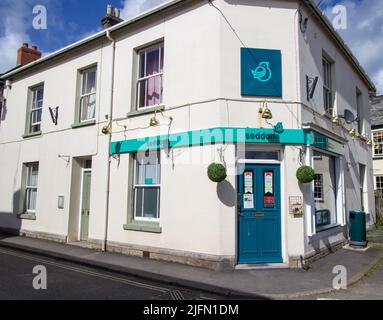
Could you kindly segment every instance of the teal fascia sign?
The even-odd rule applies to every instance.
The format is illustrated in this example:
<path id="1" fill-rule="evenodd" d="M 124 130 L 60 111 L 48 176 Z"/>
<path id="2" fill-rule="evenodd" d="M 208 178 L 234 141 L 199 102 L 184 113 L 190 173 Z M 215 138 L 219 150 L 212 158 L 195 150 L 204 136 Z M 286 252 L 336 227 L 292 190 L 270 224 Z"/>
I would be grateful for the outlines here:
<path id="1" fill-rule="evenodd" d="M 324 135 L 314 131 L 312 133 L 312 141 L 313 141 L 312 145 L 317 148 L 323 150 L 331 152 L 340 155 L 344 155 L 345 153 L 345 145 L 332 139 Z"/>
<path id="2" fill-rule="evenodd" d="M 241 48 L 241 95 L 246 96 L 282 97 L 282 66 L 281 51 L 279 50 L 245 48 Z"/>
<path id="3" fill-rule="evenodd" d="M 305 145 L 310 144 L 311 140 L 310 132 L 298 129 L 285 129 L 282 133 L 278 133 L 273 129 L 243 128 L 217 127 L 219 128 L 214 128 L 199 130 L 149 137 L 112 142 L 110 150 L 111 154 L 116 154 L 150 150 L 157 149 L 170 149 L 170 148 L 212 144 L 217 143 L 266 143 L 289 144 L 300 144 Z"/>

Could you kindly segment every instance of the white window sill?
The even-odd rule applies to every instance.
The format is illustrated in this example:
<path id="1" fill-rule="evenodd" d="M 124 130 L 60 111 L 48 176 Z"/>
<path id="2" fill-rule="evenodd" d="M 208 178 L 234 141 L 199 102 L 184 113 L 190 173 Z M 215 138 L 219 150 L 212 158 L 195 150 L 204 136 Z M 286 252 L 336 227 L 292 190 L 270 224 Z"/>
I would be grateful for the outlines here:
<path id="1" fill-rule="evenodd" d="M 162 103 L 161 105 L 146 107 L 140 108 L 127 114 L 127 118 L 130 118 L 148 114 L 153 113 L 156 111 L 160 112 L 165 110 L 165 107 Z"/>

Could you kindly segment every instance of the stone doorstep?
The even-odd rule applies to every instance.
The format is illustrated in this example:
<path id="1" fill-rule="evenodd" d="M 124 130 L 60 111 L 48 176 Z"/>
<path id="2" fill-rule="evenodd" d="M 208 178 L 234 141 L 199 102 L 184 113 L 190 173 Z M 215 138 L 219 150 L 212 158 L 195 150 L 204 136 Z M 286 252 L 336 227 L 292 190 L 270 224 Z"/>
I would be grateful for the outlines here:
<path id="1" fill-rule="evenodd" d="M 353 246 L 349 244 L 348 244 L 344 246 L 343 249 L 352 251 L 357 252 L 366 252 L 372 247 L 369 245 L 365 247 L 359 247 Z"/>

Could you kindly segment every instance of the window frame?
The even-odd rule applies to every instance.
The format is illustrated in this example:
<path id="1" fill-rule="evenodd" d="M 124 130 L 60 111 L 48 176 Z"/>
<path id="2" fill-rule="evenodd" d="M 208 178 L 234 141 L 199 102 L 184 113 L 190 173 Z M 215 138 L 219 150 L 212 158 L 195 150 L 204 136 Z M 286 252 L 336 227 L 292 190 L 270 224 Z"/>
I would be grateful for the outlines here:
<path id="1" fill-rule="evenodd" d="M 316 209 L 316 203 L 324 203 L 325 200 L 321 201 L 315 201 L 314 196 L 314 187 L 312 187 L 312 195 L 314 200 L 313 205 L 313 209 L 314 229 L 317 234 L 337 226 L 344 224 L 344 218 L 340 216 L 342 214 L 341 209 L 339 205 L 339 197 L 344 197 L 339 192 L 339 183 L 342 183 L 342 178 L 340 172 L 338 172 L 340 169 L 337 164 L 337 161 L 339 161 L 339 156 L 330 152 L 327 152 L 321 149 L 313 148 L 313 160 L 319 160 L 323 160 L 323 157 L 329 157 L 333 162 L 334 167 L 333 169 L 334 181 L 335 189 L 334 187 L 335 207 L 335 213 L 328 209 Z M 326 210 L 330 212 L 330 224 L 322 225 L 324 224 L 317 225 L 317 218 L 318 214 L 323 214 Z M 313 161 L 314 169 L 316 171 L 315 161 Z M 335 221 L 333 224 L 331 221 L 333 217 Z M 324 189 L 323 191 L 323 197 L 324 195 Z"/>
<path id="2" fill-rule="evenodd" d="M 364 120 L 363 98 L 363 94 L 362 91 L 357 88 L 356 89 L 356 104 L 357 116 L 358 122 L 357 120 L 358 133 L 362 135 L 365 131 Z"/>
<path id="3" fill-rule="evenodd" d="M 79 77 L 80 85 L 79 83 L 78 112 L 76 122 L 81 124 L 96 120 L 96 116 L 97 94 L 97 86 L 98 80 L 97 82 L 98 70 L 97 65 L 93 65 L 79 70 Z M 82 119 L 83 102 L 85 98 L 92 97 L 90 96 L 94 96 L 95 98 L 94 114 L 93 118 Z M 89 92 L 87 93 L 83 93 L 84 89 L 84 76 L 93 71 L 95 71 L 95 80 L 94 91 Z M 87 86 L 89 82 L 86 82 L 85 86 Z"/>
<path id="4" fill-rule="evenodd" d="M 383 193 L 383 175 L 379 175 L 375 176 L 375 181 L 376 191 Z M 381 187 L 380 189 L 378 186 L 379 184 Z M 378 179 L 380 180 L 382 181 L 378 181 Z"/>
<path id="5" fill-rule="evenodd" d="M 42 118 L 43 107 L 44 101 L 44 83 L 42 83 L 30 88 L 30 99 L 28 105 L 27 133 L 29 134 L 33 134 L 41 132 Z M 40 119 L 39 121 L 35 122 L 33 122 L 33 117 L 34 113 L 39 113 L 37 112 L 41 112 Z M 37 92 L 42 89 L 42 94 L 43 96 L 41 100 L 38 100 L 38 96 Z M 37 108 L 34 106 L 38 106 L 38 103 L 41 103 L 41 107 L 37 107 Z M 34 131 L 33 127 L 37 127 Z"/>
<path id="6" fill-rule="evenodd" d="M 333 68 L 334 62 L 330 60 L 330 59 L 323 55 L 322 57 L 323 87 L 323 106 L 326 114 L 331 116 L 333 115 L 334 107 L 334 101 L 333 78 Z"/>
<path id="7" fill-rule="evenodd" d="M 137 63 L 135 83 L 135 110 L 138 111 L 163 106 L 163 93 L 164 63 L 165 65 L 164 56 L 164 42 L 163 40 L 153 44 L 140 48 L 136 50 Z M 146 101 L 143 106 L 139 107 L 141 98 L 140 93 L 140 82 L 157 77 L 161 77 L 160 103 L 152 105 L 148 105 Z M 145 59 L 144 74 L 146 74 L 147 62 L 147 54 L 154 51 L 159 50 L 158 70 L 159 72 L 155 74 L 149 76 L 145 76 L 141 77 L 140 75 L 141 67 L 140 55 L 145 51 Z M 147 93 L 145 94 L 145 101 L 147 98 Z M 161 63 L 162 65 L 162 72 L 161 69 Z M 145 93 L 148 90 L 146 88 Z"/>
<path id="8" fill-rule="evenodd" d="M 314 201 L 317 202 L 323 202 L 324 200 L 323 180 L 323 174 L 321 173 L 317 174 L 316 172 L 314 182 L 314 191 L 313 189 L 314 197 Z M 315 188 L 318 188 L 317 184 L 316 186 L 317 181 L 317 177 L 320 177 L 320 187 L 319 185 L 321 197 L 316 197 L 316 192 Z M 319 160 L 319 158 L 316 159 Z"/>
<path id="9" fill-rule="evenodd" d="M 36 213 L 36 208 L 34 209 L 29 209 L 30 195 L 34 190 L 36 193 L 36 207 L 37 205 L 38 184 L 39 172 L 39 162 L 29 162 L 31 163 L 26 163 L 24 164 L 25 168 L 25 179 L 24 184 L 25 182 L 24 192 L 25 196 L 24 203 L 25 212 L 28 214 L 35 215 Z M 34 185 L 30 184 L 31 175 L 33 171 L 34 166 L 37 166 L 37 178 L 36 185 Z"/>
<path id="10" fill-rule="evenodd" d="M 383 130 L 372 131 L 373 143 L 373 157 L 376 158 L 382 158 L 383 156 Z M 377 142 L 376 138 L 380 138 L 380 140 L 381 141 Z M 376 150 L 380 150 L 380 153 L 376 153 Z M 375 136 L 378 135 L 378 137 Z M 378 148 L 375 147 L 378 146 Z"/>
<path id="11" fill-rule="evenodd" d="M 140 152 L 135 153 L 133 156 L 133 182 L 132 186 L 133 190 L 132 194 L 133 196 L 133 209 L 132 220 L 140 222 L 154 222 L 159 223 L 160 219 L 160 206 L 161 184 L 161 154 L 160 150 L 156 150 L 157 158 L 158 162 L 156 165 L 156 178 L 159 183 L 155 184 L 139 184 L 137 181 L 138 175 L 138 168 L 139 164 L 137 160 L 137 156 L 138 156 Z M 158 189 L 157 194 L 157 205 L 156 218 L 152 218 L 144 217 L 144 207 L 145 193 L 143 192 L 142 203 L 142 216 L 138 217 L 136 214 L 136 209 L 137 204 L 136 202 L 138 189 L 143 189 L 145 192 L 145 189 Z M 153 152 L 152 150 L 149 152 Z"/>

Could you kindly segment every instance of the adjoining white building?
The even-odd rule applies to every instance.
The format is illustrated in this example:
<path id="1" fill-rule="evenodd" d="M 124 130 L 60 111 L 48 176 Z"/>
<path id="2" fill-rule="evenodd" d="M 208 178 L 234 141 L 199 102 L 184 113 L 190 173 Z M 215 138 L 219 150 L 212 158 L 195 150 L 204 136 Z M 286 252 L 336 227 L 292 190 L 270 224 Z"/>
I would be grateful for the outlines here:
<path id="1" fill-rule="evenodd" d="M 376 191 L 383 192 L 383 96 L 377 96 L 372 98 L 371 105 L 371 122 L 373 145 L 373 158 L 374 184 L 374 188 Z"/>
<path id="2" fill-rule="evenodd" d="M 369 93 L 376 89 L 344 43 L 312 1 L 173 0 L 139 16 L 120 23 L 40 59 L 4 74 L 6 105 L 0 124 L 0 228 L 24 235 L 103 248 L 107 250 L 213 268 L 234 268 L 237 264 L 282 263 L 296 267 L 346 243 L 348 238 L 349 210 L 366 210 L 369 224 L 375 222 L 374 195 L 367 189 L 373 185 L 369 104 Z M 213 162 L 225 163 L 228 174 L 226 180 L 218 184 L 209 180 L 206 167 Z M 295 175 L 300 165 L 312 166 L 316 172 L 314 183 L 300 184 Z"/>

